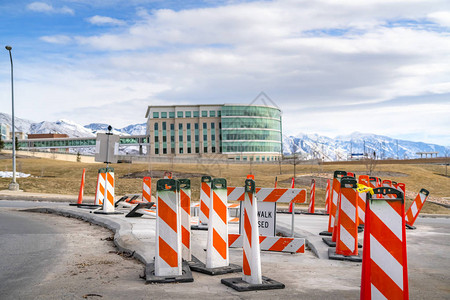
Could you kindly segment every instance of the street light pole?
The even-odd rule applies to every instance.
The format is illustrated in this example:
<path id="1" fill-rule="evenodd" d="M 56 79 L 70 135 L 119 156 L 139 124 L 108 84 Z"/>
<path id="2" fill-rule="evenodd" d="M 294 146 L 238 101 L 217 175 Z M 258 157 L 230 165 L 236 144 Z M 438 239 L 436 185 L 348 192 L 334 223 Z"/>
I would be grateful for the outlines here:
<path id="1" fill-rule="evenodd" d="M 18 191 L 19 189 L 19 185 L 16 181 L 16 154 L 15 137 L 16 139 L 15 132 L 15 125 L 14 104 L 14 94 L 13 73 L 13 64 L 12 55 L 11 53 L 12 47 L 8 45 L 4 47 L 8 50 L 10 58 L 11 66 L 11 84 L 12 106 L 12 155 L 13 173 L 13 177 L 12 181 L 9 186 L 9 190 Z"/>

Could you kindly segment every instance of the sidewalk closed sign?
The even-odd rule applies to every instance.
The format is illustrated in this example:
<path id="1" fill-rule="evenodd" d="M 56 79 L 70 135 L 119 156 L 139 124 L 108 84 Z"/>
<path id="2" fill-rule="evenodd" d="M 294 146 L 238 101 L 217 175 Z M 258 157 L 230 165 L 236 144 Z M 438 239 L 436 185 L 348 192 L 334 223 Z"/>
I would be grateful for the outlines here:
<path id="1" fill-rule="evenodd" d="M 276 202 L 257 202 L 258 212 L 257 211 L 258 216 L 258 220 L 259 234 L 263 236 L 275 236 L 276 232 L 275 233 L 276 228 L 275 224 L 276 224 Z M 244 232 L 243 231 L 243 222 L 240 222 L 240 233 Z M 244 220 L 242 205 L 241 208 L 241 215 L 240 220 Z"/>

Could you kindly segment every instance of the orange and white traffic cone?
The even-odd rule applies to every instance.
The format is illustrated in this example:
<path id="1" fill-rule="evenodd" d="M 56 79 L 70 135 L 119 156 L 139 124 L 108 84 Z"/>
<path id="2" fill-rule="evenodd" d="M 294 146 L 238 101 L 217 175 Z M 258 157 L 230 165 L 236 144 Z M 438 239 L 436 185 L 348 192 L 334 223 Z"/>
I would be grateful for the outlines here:
<path id="1" fill-rule="evenodd" d="M 416 229 L 413 225 L 419 214 L 429 195 L 429 191 L 425 189 L 421 189 L 415 199 L 412 203 L 406 214 L 406 225 L 408 229 Z"/>
<path id="2" fill-rule="evenodd" d="M 336 231 L 336 248 L 329 248 L 329 259 L 346 260 L 358 262 L 362 262 L 362 258 L 358 254 L 358 203 L 357 182 L 354 177 L 345 177 L 341 179 L 341 187 L 339 197 L 339 210 Z"/>
<path id="3" fill-rule="evenodd" d="M 188 266 L 182 263 L 182 243 L 180 207 L 180 198 L 179 194 L 180 188 L 179 181 L 172 179 L 161 179 L 157 181 L 157 207 L 156 234 L 155 259 L 154 264 L 148 264 L 146 268 L 146 283 L 153 283 L 193 282 L 192 275 Z"/>
<path id="4" fill-rule="evenodd" d="M 143 180 L 142 200 L 145 202 L 152 202 L 151 195 L 151 177 L 144 177 Z"/>
<path id="5" fill-rule="evenodd" d="M 374 188 L 373 191 L 374 195 L 368 194 L 368 200 L 366 203 L 366 213 L 364 239 L 364 246 L 362 268 L 362 274 L 360 299 L 409 299 L 407 261 L 404 203 L 403 193 L 395 189 L 386 187 Z M 389 196 L 394 194 L 395 198 Z"/>
<path id="6" fill-rule="evenodd" d="M 275 289 L 282 289 L 286 286 L 283 284 L 263 276 L 261 272 L 261 264 L 257 208 L 257 200 L 255 196 L 256 191 L 255 186 L 255 181 L 251 179 L 247 179 L 245 182 L 245 198 L 243 206 L 244 212 L 244 226 L 243 249 L 243 273 L 242 278 L 234 278 L 222 279 L 220 282 L 238 291 L 262 290 Z"/>

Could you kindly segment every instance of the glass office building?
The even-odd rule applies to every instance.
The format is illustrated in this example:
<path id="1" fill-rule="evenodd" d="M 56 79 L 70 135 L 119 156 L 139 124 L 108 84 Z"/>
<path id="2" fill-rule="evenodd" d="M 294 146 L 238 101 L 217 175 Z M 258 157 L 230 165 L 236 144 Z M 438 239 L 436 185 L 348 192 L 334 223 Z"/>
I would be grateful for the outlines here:
<path id="1" fill-rule="evenodd" d="M 169 155 L 178 156 L 182 155 L 206 157 L 218 157 L 236 160 L 273 161 L 280 157 L 282 148 L 281 110 L 275 107 L 258 105 L 223 104 L 225 105 L 196 105 L 174 106 L 149 106 L 146 113 L 147 123 L 147 135 L 149 135 L 149 148 L 147 153 L 160 156 Z"/>

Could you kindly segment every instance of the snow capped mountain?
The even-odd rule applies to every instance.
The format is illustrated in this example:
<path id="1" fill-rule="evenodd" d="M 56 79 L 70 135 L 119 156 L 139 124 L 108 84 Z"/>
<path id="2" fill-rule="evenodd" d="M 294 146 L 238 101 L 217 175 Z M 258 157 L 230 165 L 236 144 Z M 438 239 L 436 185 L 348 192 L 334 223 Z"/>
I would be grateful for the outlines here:
<path id="1" fill-rule="evenodd" d="M 146 123 L 142 123 L 142 124 L 129 125 L 125 127 L 120 129 L 114 128 L 112 129 L 113 134 L 126 135 L 145 135 L 146 133 Z M 92 123 L 88 125 L 83 126 L 86 128 L 89 129 L 94 133 L 101 132 L 108 132 L 107 127 L 109 126 L 108 124 L 100 123 Z"/>
<path id="2" fill-rule="evenodd" d="M 30 133 L 30 129 L 32 125 L 35 122 L 28 120 L 15 117 L 15 127 L 16 131 Z M 0 123 L 9 124 L 7 125 L 11 126 L 11 122 L 12 120 L 11 115 L 4 113 L 0 113 Z"/>
<path id="3" fill-rule="evenodd" d="M 55 122 L 51 122 L 45 121 L 38 123 L 33 123 L 30 128 L 30 133 L 36 134 L 55 133 L 66 134 L 70 137 L 92 137 L 96 135 L 92 131 L 87 129 L 82 126 L 71 121 L 61 119 Z"/>
<path id="4" fill-rule="evenodd" d="M 439 152 L 438 156 L 445 156 L 446 152 L 450 152 L 450 148 L 434 144 L 401 140 L 375 134 L 355 132 L 349 135 L 335 137 L 334 139 L 316 134 L 305 134 L 301 133 L 296 136 L 287 136 L 283 137 L 283 152 L 286 156 L 295 152 L 305 159 L 322 158 L 327 161 L 340 160 L 345 160 L 351 154 L 358 156 L 365 154 L 373 155 L 375 153 L 376 157 L 383 159 L 392 158 L 418 158 L 417 152 Z"/>

